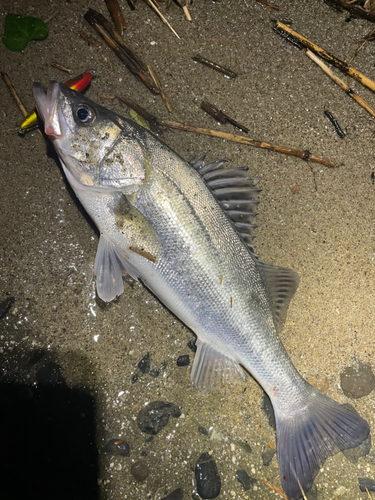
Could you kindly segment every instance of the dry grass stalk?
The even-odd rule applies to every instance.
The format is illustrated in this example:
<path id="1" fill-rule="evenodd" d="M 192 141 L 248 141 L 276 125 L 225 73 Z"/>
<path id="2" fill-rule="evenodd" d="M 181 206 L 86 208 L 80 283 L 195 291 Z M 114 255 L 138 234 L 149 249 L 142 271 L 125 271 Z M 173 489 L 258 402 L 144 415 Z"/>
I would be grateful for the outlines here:
<path id="1" fill-rule="evenodd" d="M 276 493 L 280 495 L 281 496 L 286 500 L 288 500 L 288 499 L 285 493 L 280 489 L 264 480 L 263 479 L 263 483 L 271 489 Z"/>
<path id="2" fill-rule="evenodd" d="M 117 32 L 122 36 L 124 31 L 126 27 L 127 26 L 120 7 L 118 1 L 119 0 L 105 0 L 108 10 L 111 16 L 116 28 Z"/>
<path id="3" fill-rule="evenodd" d="M 281 30 L 287 33 L 292 37 L 296 39 L 306 47 L 317 54 L 317 55 L 323 59 L 336 67 L 345 74 L 347 74 L 352 77 L 366 87 L 375 92 L 375 82 L 370 79 L 355 69 L 339 59 L 333 56 L 306 38 L 290 28 L 290 27 L 278 21 L 275 28 Z"/>
<path id="4" fill-rule="evenodd" d="M 180 37 L 168 21 L 160 11 L 158 8 L 155 4 L 154 0 L 147 0 L 147 2 L 158 15 L 161 19 L 170 29 L 175 35 L 179 40 L 180 38 Z"/>
<path id="5" fill-rule="evenodd" d="M 365 101 L 357 94 L 353 90 L 349 88 L 347 84 L 334 74 L 326 64 L 317 57 L 314 53 L 307 49 L 305 52 L 307 56 L 317 64 L 340 88 L 345 91 L 345 93 L 355 101 L 361 106 L 370 114 L 375 118 L 375 110 Z"/>
<path id="6" fill-rule="evenodd" d="M 303 151 L 270 144 L 265 142 L 238 135 L 231 134 L 219 131 L 186 125 L 180 123 L 167 121 L 168 120 L 158 120 L 159 125 L 175 129 L 188 131 L 220 138 L 233 142 L 244 144 L 259 148 L 267 149 L 276 152 L 297 157 L 306 161 L 310 161 L 318 163 L 330 168 L 337 166 L 329 160 L 312 154 L 308 150 Z"/>
<path id="7" fill-rule="evenodd" d="M 73 70 L 70 69 L 63 66 L 56 62 L 52 62 L 51 65 L 53 67 L 60 70 L 68 73 L 69 74 L 73 74 Z"/>
<path id="8" fill-rule="evenodd" d="M 28 115 L 26 108 L 23 105 L 20 99 L 17 94 L 15 89 L 6 72 L 1 72 L 1 74 L 3 81 L 4 81 L 15 100 L 20 110 L 24 117 L 27 117 Z"/>
<path id="9" fill-rule="evenodd" d="M 158 89 L 163 100 L 169 112 L 175 116 L 177 118 L 176 114 L 174 109 L 170 103 L 165 91 L 161 84 L 161 83 L 155 72 L 151 66 L 148 66 L 148 70 L 155 84 Z"/>

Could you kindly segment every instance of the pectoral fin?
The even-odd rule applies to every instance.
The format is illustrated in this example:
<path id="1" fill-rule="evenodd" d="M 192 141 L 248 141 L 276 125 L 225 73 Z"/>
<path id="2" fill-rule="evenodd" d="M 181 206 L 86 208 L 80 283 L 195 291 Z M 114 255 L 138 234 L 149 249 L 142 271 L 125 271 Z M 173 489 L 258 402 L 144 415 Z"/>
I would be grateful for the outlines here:
<path id="1" fill-rule="evenodd" d="M 122 294 L 124 290 L 123 281 L 123 273 L 126 272 L 135 279 L 138 279 L 137 275 L 134 269 L 128 261 L 109 239 L 103 234 L 101 234 L 95 261 L 94 270 L 96 277 L 97 294 L 104 302 L 110 302 L 118 296 Z"/>

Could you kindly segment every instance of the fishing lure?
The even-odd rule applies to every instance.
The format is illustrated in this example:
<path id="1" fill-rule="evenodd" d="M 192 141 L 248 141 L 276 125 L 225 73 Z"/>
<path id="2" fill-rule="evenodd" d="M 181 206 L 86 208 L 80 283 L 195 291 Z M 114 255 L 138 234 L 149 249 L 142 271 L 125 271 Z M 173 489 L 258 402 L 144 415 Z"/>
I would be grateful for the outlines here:
<path id="1" fill-rule="evenodd" d="M 82 92 L 86 88 L 87 88 L 91 81 L 94 73 L 93 71 L 88 71 L 72 79 L 65 82 L 65 85 L 78 92 Z M 33 111 L 25 118 L 20 127 L 22 131 L 24 131 L 36 125 L 37 123 L 37 115 L 36 111 Z"/>

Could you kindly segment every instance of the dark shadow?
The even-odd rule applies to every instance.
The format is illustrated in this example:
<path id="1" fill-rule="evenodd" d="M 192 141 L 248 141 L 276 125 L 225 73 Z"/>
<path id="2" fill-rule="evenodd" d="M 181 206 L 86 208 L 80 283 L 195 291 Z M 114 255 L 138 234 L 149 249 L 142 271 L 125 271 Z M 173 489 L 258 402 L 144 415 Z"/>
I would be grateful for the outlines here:
<path id="1" fill-rule="evenodd" d="M 87 392 L 67 386 L 60 372 L 60 368 L 54 361 L 49 361 L 36 372 L 36 383 L 18 383 L 15 376 L 12 382 L 3 380 L 0 384 L 0 478 L 2 500 L 23 500 L 27 499 L 50 500 L 95 500 L 99 498 L 98 481 L 99 472 L 98 455 L 95 443 L 95 402 L 93 397 Z"/>

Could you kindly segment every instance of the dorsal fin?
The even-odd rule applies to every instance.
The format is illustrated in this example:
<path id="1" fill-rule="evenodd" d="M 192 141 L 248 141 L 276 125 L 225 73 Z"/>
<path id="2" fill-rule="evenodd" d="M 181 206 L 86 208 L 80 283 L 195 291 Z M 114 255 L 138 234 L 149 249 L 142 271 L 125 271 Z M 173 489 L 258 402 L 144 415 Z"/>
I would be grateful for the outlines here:
<path id="1" fill-rule="evenodd" d="M 194 159 L 189 163 L 193 167 L 200 173 L 206 184 L 232 222 L 235 229 L 255 256 L 253 244 L 253 231 L 257 226 L 252 224 L 254 217 L 257 215 L 255 211 L 258 204 L 257 196 L 260 190 L 255 187 L 255 182 L 247 176 L 248 167 L 228 169 L 221 168 L 228 161 L 223 159 L 207 165 L 206 166 L 203 157 L 195 163 Z"/>
<path id="2" fill-rule="evenodd" d="M 257 265 L 263 276 L 270 302 L 275 327 L 278 333 L 284 324 L 289 304 L 297 289 L 300 279 L 298 274 L 294 271 L 288 268 L 280 267 L 257 260 Z"/>

